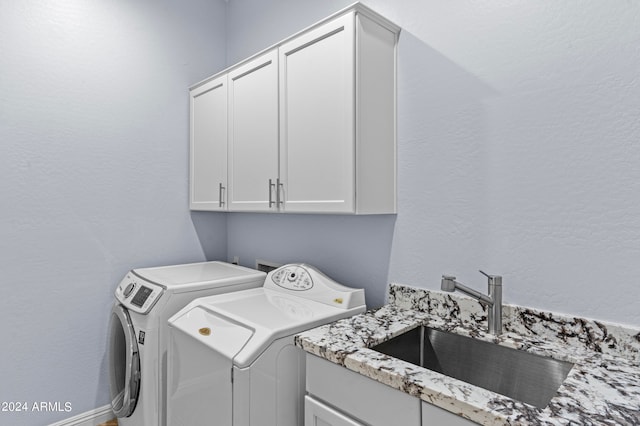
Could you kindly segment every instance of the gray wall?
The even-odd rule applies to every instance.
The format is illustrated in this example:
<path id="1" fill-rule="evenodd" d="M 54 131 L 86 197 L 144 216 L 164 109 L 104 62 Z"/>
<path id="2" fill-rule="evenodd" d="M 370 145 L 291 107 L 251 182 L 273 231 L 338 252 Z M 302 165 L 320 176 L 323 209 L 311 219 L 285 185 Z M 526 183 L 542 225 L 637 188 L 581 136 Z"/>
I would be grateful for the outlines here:
<path id="1" fill-rule="evenodd" d="M 345 284 L 366 287 L 370 305 L 382 304 L 388 281 L 438 289 L 442 273 L 457 275 L 460 281 L 482 290 L 487 285 L 477 269 L 504 276 L 504 297 L 506 302 L 640 326 L 640 284 L 640 88 L 637 75 L 640 68 L 640 2 L 567 1 L 543 0 L 512 3 L 485 1 L 365 0 L 366 4 L 402 26 L 398 62 L 398 217 L 279 216 L 240 214 L 228 215 L 228 257 L 239 256 L 241 262 L 251 266 L 257 257 L 283 262 L 300 260 L 310 262 Z M 350 1 L 295 1 L 231 0 L 228 9 L 228 63 L 232 63 L 263 49 L 350 3 Z"/>
<path id="2" fill-rule="evenodd" d="M 399 215 L 372 217 L 190 213 L 187 208 L 188 86 L 347 5 L 350 1 L 272 0 L 188 1 L 42 1 L 0 1 L 0 187 L 4 202 L 0 214 L 1 319 L 0 401 L 71 401 L 70 413 L 0 413 L 0 424 L 42 425 L 107 404 L 106 331 L 114 287 L 128 268 L 239 256 L 242 264 L 253 265 L 257 257 L 280 262 L 308 261 L 345 284 L 366 287 L 370 305 L 380 305 L 390 280 L 435 289 L 442 273 L 456 274 L 461 281 L 478 288 L 485 286 L 477 268 L 505 276 L 505 301 L 640 326 L 638 277 L 640 273 L 640 100 L 637 73 L 640 68 L 640 3 L 624 2 L 542 0 L 513 3 L 482 1 L 369 0 L 365 2 L 403 27 L 399 48 L 398 93 Z"/>
<path id="3" fill-rule="evenodd" d="M 0 192 L 3 201 L 0 210 L 0 342 L 0 401 L 28 402 L 30 411 L 34 402 L 70 402 L 71 412 L 0 413 L 1 425 L 44 425 L 108 404 L 106 344 L 109 313 L 115 286 L 129 268 L 227 257 L 225 216 L 190 215 L 188 208 L 188 86 L 225 66 L 224 1 L 112 0 L 0 1 Z"/>

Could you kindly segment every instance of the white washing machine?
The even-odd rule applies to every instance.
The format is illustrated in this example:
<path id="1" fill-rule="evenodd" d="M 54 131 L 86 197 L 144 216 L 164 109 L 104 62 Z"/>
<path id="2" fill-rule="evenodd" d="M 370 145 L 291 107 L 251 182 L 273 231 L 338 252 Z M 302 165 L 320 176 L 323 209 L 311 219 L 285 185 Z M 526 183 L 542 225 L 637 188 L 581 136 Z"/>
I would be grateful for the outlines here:
<path id="1" fill-rule="evenodd" d="M 199 425 L 232 426 L 299 426 L 303 424 L 303 402 L 305 387 L 305 358 L 302 350 L 294 346 L 294 335 L 302 331 L 365 311 L 364 290 L 342 286 L 309 265 L 291 263 L 268 273 L 263 287 L 227 294 L 201 298 L 193 301 L 169 320 L 167 426 Z"/>
<path id="2" fill-rule="evenodd" d="M 110 387 L 112 407 L 120 426 L 161 426 L 166 424 L 167 319 L 197 297 L 262 287 L 266 276 L 264 272 L 222 262 L 214 261 L 188 264 L 131 270 L 117 287 L 110 323 L 109 344 Z"/>

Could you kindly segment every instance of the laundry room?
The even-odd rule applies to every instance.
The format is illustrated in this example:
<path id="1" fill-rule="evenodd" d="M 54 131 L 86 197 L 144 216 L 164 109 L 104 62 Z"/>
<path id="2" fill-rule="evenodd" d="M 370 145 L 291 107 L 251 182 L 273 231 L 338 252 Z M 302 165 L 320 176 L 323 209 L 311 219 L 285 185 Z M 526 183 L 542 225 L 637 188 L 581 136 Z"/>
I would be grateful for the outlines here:
<path id="1" fill-rule="evenodd" d="M 640 49 L 640 2 L 525 0 L 515 2 L 422 0 L 364 0 L 356 11 L 392 33 L 390 92 L 364 78 L 345 92 L 357 97 L 356 105 L 335 103 L 332 117 L 357 113 L 376 104 L 392 114 L 391 121 L 371 120 L 371 126 L 346 127 L 346 132 L 368 141 L 391 131 L 391 149 L 368 170 L 359 157 L 376 158 L 351 148 L 344 155 L 359 174 L 349 191 L 372 202 L 354 203 L 341 212 L 328 211 L 326 199 L 305 210 L 285 207 L 281 197 L 294 197 L 296 188 L 282 184 L 300 168 L 270 177 L 259 185 L 267 209 L 232 204 L 239 192 L 227 184 L 211 183 L 216 205 L 193 206 L 193 93 L 239 64 L 265 57 L 273 46 L 283 52 L 293 40 L 351 7 L 351 0 L 64 0 L 8 0 L 0 2 L 0 184 L 4 201 L 0 213 L 0 271 L 2 275 L 0 379 L 0 426 L 95 426 L 115 418 L 110 390 L 110 327 L 116 293 L 131 270 L 216 261 L 251 272 L 262 265 L 304 265 L 313 282 L 329 282 L 363 290 L 367 308 L 389 310 L 404 327 L 424 313 L 403 316 L 391 304 L 412 308 L 429 299 L 429 310 L 451 305 L 451 300 L 480 300 L 477 306 L 461 309 L 487 328 L 488 302 L 477 295 L 458 296 L 466 284 L 485 293 L 486 283 L 501 283 L 504 310 L 496 315 L 506 319 L 511 306 L 529 307 L 525 319 L 574 318 L 569 326 L 548 325 L 566 341 L 576 339 L 609 355 L 630 360 L 621 393 L 640 388 L 640 284 Z M 363 375 L 391 389 L 399 380 L 376 373 L 363 363 L 370 353 L 320 334 L 297 337 L 294 346 L 309 356 L 340 363 L 340 371 L 320 363 L 302 393 L 322 395 L 321 371 Z M 422 395 L 445 395 L 440 398 L 411 396 L 425 426 L 426 400 L 478 424 L 508 424 L 514 417 L 499 417 L 504 405 L 480 399 L 464 403 L 492 406 L 480 419 L 440 387 L 432 389 L 421 380 Z M 310 126 L 287 127 L 281 97 L 271 125 L 261 118 L 228 137 L 275 137 L 282 140 Z M 583 414 L 596 419 L 600 409 L 615 414 L 613 424 L 640 424 L 639 407 L 624 401 Z M 348 424 L 374 424 L 365 413 L 353 412 L 320 396 L 317 400 L 357 419 Z M 283 57 L 273 54 L 275 89 L 287 85 Z M 548 410 L 522 406 L 527 415 L 556 425 Z M 330 167 L 322 181 L 343 183 L 349 180 Z M 268 90 L 258 85 L 245 93 L 249 102 Z M 370 28 L 365 24 L 351 29 L 361 43 Z M 320 165 L 333 140 L 326 137 L 326 151 L 313 152 Z M 575 380 L 581 364 L 571 357 L 574 367 L 566 380 Z M 321 95 L 290 110 L 321 104 Z M 359 58 L 350 77 L 365 68 L 366 60 Z M 291 282 L 298 282 L 301 272 L 286 269 Z M 342 329 L 342 336 L 360 336 L 362 330 Z M 313 132 L 332 131 L 340 126 L 319 125 Z M 520 330 L 505 319 L 504 333 Z M 362 314 L 362 324 L 372 325 L 375 318 Z M 562 406 L 570 418 L 581 410 Z M 204 174 L 219 170 L 212 162 Z M 304 51 L 304 42 L 289 52 Z"/>

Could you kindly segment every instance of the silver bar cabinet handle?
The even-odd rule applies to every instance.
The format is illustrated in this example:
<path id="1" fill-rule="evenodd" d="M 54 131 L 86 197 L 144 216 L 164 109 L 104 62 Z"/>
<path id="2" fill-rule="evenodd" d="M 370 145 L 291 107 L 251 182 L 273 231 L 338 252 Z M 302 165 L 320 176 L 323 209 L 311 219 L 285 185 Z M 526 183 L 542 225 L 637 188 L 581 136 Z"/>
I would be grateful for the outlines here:
<path id="1" fill-rule="evenodd" d="M 283 184 L 280 182 L 280 178 L 277 178 L 276 181 L 276 202 L 279 207 L 283 202 L 281 199 L 280 192 L 281 194 L 281 188 L 283 188 Z"/>
<path id="2" fill-rule="evenodd" d="M 225 203 L 223 200 L 223 190 L 226 188 L 221 184 L 223 183 L 219 183 L 219 207 L 222 208 Z"/>
<path id="3" fill-rule="evenodd" d="M 269 179 L 268 184 L 269 199 L 268 200 L 268 207 L 271 208 L 274 203 L 272 196 L 272 187 L 275 185 L 272 183 L 272 179 Z"/>

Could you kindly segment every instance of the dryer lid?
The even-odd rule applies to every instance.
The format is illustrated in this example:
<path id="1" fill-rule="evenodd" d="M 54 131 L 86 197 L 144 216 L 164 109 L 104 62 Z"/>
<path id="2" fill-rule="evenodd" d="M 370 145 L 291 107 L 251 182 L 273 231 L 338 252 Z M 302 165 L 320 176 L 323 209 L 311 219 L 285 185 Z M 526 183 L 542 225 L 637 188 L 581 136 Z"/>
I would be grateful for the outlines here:
<path id="1" fill-rule="evenodd" d="M 200 262 L 187 264 L 135 269 L 132 272 L 139 277 L 145 280 L 158 285 L 175 293 L 186 291 L 191 291 L 201 287 L 211 287 L 215 286 L 220 287 L 253 280 L 261 280 L 261 285 L 267 275 L 263 272 L 241 266 L 219 261 L 210 261 L 208 262 Z"/>

